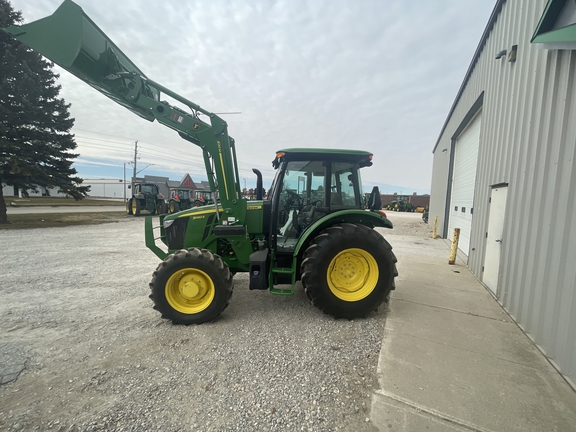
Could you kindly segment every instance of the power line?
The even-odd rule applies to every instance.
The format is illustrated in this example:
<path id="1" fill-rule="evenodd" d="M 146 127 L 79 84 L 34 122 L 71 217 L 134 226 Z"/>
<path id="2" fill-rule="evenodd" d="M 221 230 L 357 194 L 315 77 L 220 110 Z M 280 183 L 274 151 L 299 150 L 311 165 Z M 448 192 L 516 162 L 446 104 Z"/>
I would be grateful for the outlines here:
<path id="1" fill-rule="evenodd" d="M 192 161 L 201 160 L 203 161 L 203 158 L 196 158 L 193 156 L 181 156 L 180 154 L 173 152 L 161 152 L 149 150 L 139 152 L 142 154 L 145 154 L 151 157 L 159 157 L 170 158 L 176 161 L 181 160 L 188 160 Z"/>
<path id="2" fill-rule="evenodd" d="M 91 133 L 99 135 L 110 136 L 116 138 L 126 139 L 127 140 L 132 142 L 136 139 L 134 138 L 122 137 L 120 136 L 109 134 L 98 132 L 83 129 L 75 128 L 73 129 L 76 130 Z"/>
<path id="3" fill-rule="evenodd" d="M 134 151 L 134 171 L 136 171 L 136 165 L 140 155 L 142 155 L 155 161 L 159 160 L 171 163 L 177 162 L 186 165 L 190 165 L 192 169 L 196 170 L 205 168 L 203 160 L 201 161 L 195 160 L 195 156 L 189 156 L 185 158 L 175 152 L 163 152 L 157 149 L 155 144 L 147 143 L 147 146 L 138 148 L 139 141 L 136 141 Z M 87 136 L 80 134 L 76 134 L 74 138 L 78 138 L 77 145 L 83 147 L 90 149 L 103 150 L 115 150 L 120 153 L 127 150 L 128 143 Z M 119 139 L 133 140 L 125 137 L 77 128 L 76 131 L 81 131 L 93 134 L 107 136 Z M 84 155 L 83 158 L 88 159 L 96 159 L 96 157 Z M 100 157 L 100 159 L 105 159 L 105 157 Z M 148 148 L 149 144 L 152 148 Z M 145 150 L 143 153 L 141 150 Z"/>
<path id="4" fill-rule="evenodd" d="M 185 158 L 175 155 L 171 153 L 164 154 L 157 152 L 154 154 L 149 151 L 144 152 L 138 151 L 138 156 L 144 156 L 148 159 L 151 159 L 155 161 L 162 160 L 168 162 L 175 162 L 198 167 L 204 167 L 203 162 L 197 161 L 190 157 Z M 104 145 L 98 145 L 90 143 L 83 143 L 82 147 L 90 149 L 101 150 L 119 150 L 113 147 Z M 107 157 L 103 155 L 103 156 L 96 157 L 104 160 Z M 91 158 L 96 158 L 95 156 L 90 156 Z M 80 148 L 80 153 L 83 153 Z M 122 153 L 120 150 L 118 153 Z M 88 157 L 88 156 L 84 155 L 84 157 Z"/>
<path id="5" fill-rule="evenodd" d="M 153 154 L 146 152 L 141 152 L 138 154 L 140 154 L 148 158 L 150 158 L 154 159 L 154 158 L 166 160 L 172 162 L 181 162 L 201 164 L 203 163 L 192 158 L 184 158 L 177 155 L 171 154 Z"/>
<path id="6" fill-rule="evenodd" d="M 122 150 L 123 149 L 118 149 L 112 146 L 98 145 L 96 145 L 92 143 L 81 143 L 81 146 L 84 147 L 92 148 L 96 149 L 113 150 L 117 150 L 121 152 Z"/>
<path id="7" fill-rule="evenodd" d="M 92 134 L 108 136 L 115 138 L 122 139 L 130 142 L 131 143 L 127 143 L 125 142 L 120 144 L 128 145 L 132 146 L 132 144 L 136 139 L 137 138 L 132 138 L 126 137 L 110 134 L 82 129 L 76 128 L 73 129 L 76 131 L 80 131 L 87 132 Z M 138 140 L 139 144 L 146 144 L 155 145 L 155 144 L 140 140 Z M 98 140 L 107 141 L 99 138 L 85 137 L 86 138 Z M 120 143 L 120 142 L 116 141 L 109 141 L 112 142 Z M 75 136 L 79 136 L 81 135 L 75 134 Z"/>
<path id="8" fill-rule="evenodd" d="M 124 146 L 128 146 L 129 144 L 131 147 L 131 143 L 115 141 L 107 140 L 102 139 L 93 137 L 89 137 L 81 135 L 76 135 L 75 138 L 82 140 L 88 140 L 102 142 L 108 143 L 117 144 Z"/>

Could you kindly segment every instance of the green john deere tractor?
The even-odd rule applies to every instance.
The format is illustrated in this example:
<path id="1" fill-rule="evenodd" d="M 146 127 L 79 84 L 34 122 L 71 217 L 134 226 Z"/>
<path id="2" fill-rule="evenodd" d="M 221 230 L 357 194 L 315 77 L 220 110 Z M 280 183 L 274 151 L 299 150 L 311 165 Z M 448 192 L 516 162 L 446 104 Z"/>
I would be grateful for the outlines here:
<path id="1" fill-rule="evenodd" d="M 398 195 L 396 199 L 389 203 L 386 208 L 389 210 L 400 212 L 415 212 L 415 207 L 410 202 L 409 196 L 402 195 Z"/>
<path id="2" fill-rule="evenodd" d="M 166 206 L 163 195 L 156 184 L 148 183 L 137 183 L 133 185 L 132 191 L 132 196 L 126 204 L 126 213 L 136 216 L 141 215 L 141 211 L 148 211 L 151 215 L 156 214 L 160 215 L 166 213 Z"/>
<path id="3" fill-rule="evenodd" d="M 193 195 L 194 197 L 194 205 L 197 207 L 206 205 L 210 204 L 214 204 L 213 193 L 210 191 L 204 191 L 196 190 Z"/>
<path id="4" fill-rule="evenodd" d="M 274 295 L 292 295 L 299 280 L 314 306 L 335 317 L 350 319 L 367 316 L 384 302 L 395 287 L 396 259 L 391 246 L 374 227 L 392 228 L 392 224 L 381 210 L 380 195 L 370 197 L 368 209 L 364 208 L 364 199 L 360 171 L 372 165 L 372 154 L 364 151 L 303 148 L 289 148 L 275 152 L 272 163 L 277 172 L 265 200 L 261 173 L 254 169 L 257 178 L 256 201 L 242 198 L 234 139 L 229 136 L 226 122 L 222 118 L 149 79 L 120 50 L 71 0 L 66 0 L 52 16 L 26 25 L 9 27 L 6 31 L 139 116 L 176 130 L 183 139 L 201 148 L 214 203 L 159 217 L 159 227 L 153 228 L 153 216 L 145 219 L 146 246 L 162 260 L 152 275 L 150 297 L 162 317 L 181 324 L 203 323 L 219 316 L 229 304 L 233 290 L 233 274 L 248 272 L 250 290 L 268 290 Z M 171 106 L 161 97 L 162 93 L 187 106 L 189 111 Z"/>
<path id="5" fill-rule="evenodd" d="M 168 204 L 168 214 L 176 213 L 182 210 L 186 210 L 195 206 L 194 199 L 192 195 L 192 191 L 188 189 L 172 189 L 170 198 Z"/>

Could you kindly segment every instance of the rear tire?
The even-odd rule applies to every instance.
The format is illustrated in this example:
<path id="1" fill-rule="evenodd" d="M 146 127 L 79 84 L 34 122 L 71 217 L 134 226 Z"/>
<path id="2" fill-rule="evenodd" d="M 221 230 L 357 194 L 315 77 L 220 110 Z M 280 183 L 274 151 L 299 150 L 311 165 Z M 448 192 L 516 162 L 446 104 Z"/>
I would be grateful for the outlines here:
<path id="1" fill-rule="evenodd" d="M 208 250 L 195 248 L 191 248 L 187 250 L 180 250 L 168 256 L 157 268 L 153 275 L 150 285 L 152 292 L 150 296 L 154 303 L 157 310 L 162 314 L 162 318 L 169 319 L 175 324 L 199 324 L 216 319 L 227 307 L 231 299 L 233 288 L 233 279 L 228 267 L 219 256 Z"/>
<path id="2" fill-rule="evenodd" d="M 397 260 L 389 243 L 377 232 L 363 225 L 344 223 L 327 228 L 319 234 L 306 250 L 301 266 L 302 278 L 301 280 L 307 295 L 313 304 L 324 312 L 338 318 L 352 319 L 365 317 L 380 306 L 395 287 L 394 279 L 397 275 L 396 264 Z"/>
<path id="3" fill-rule="evenodd" d="M 132 201 L 132 213 L 135 217 L 140 215 L 141 211 L 141 203 L 139 199 L 133 198 Z"/>

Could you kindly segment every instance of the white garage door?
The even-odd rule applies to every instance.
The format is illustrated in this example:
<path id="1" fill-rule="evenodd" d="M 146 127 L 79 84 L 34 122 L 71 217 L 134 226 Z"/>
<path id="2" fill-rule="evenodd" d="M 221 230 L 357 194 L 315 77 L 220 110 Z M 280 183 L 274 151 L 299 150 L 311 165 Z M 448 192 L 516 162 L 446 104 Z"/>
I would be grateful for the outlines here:
<path id="1" fill-rule="evenodd" d="M 459 249 L 467 255 L 469 254 L 471 229 L 472 225 L 474 196 L 481 123 L 481 112 L 471 122 L 457 139 L 455 146 L 454 164 L 449 222 L 449 238 L 451 238 L 454 228 L 460 228 L 460 232 Z"/>

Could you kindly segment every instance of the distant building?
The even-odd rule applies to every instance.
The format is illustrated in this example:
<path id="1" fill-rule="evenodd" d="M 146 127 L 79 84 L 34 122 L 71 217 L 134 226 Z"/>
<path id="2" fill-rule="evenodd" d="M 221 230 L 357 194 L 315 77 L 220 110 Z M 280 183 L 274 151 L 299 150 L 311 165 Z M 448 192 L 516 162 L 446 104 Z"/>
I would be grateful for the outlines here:
<path id="1" fill-rule="evenodd" d="M 128 185 L 129 183 L 125 185 L 123 184 L 123 180 L 113 179 L 84 179 L 82 185 L 85 186 L 90 186 L 90 190 L 87 195 L 91 197 L 108 198 L 124 198 L 124 191 L 123 187 Z M 128 189 L 125 190 L 129 191 Z"/>
<path id="2" fill-rule="evenodd" d="M 125 184 L 122 179 L 83 179 L 82 186 L 90 186 L 89 197 L 106 198 L 131 198 L 131 180 L 126 180 Z M 179 188 L 189 189 L 195 191 L 210 191 L 210 187 L 207 181 L 194 182 L 189 174 L 185 174 L 180 181 L 171 180 L 167 177 L 146 175 L 143 177 L 137 177 L 133 180 L 137 183 L 150 183 L 157 184 L 161 193 L 167 198 L 170 196 L 170 189 Z M 42 196 L 63 197 L 67 195 L 57 192 L 58 188 L 49 188 L 39 187 L 37 192 L 28 189 L 28 195 L 33 197 Z M 18 189 L 12 186 L 2 183 L 2 189 L 4 197 L 18 197 L 19 193 Z"/>
<path id="3" fill-rule="evenodd" d="M 59 197 L 65 197 L 66 194 L 58 192 L 58 187 L 38 187 L 38 191 L 34 192 L 33 190 L 28 189 L 27 192 L 29 196 L 36 197 L 46 196 Z M 1 183 L 2 191 L 4 197 L 20 197 L 22 194 L 20 190 L 17 187 L 3 183 Z"/>
<path id="4" fill-rule="evenodd" d="M 459 248 L 469 269 L 482 282 L 573 385 L 576 381 L 576 208 L 576 163 L 576 2 L 563 0 L 498 0 L 434 148 L 429 223 L 437 217 L 440 236 L 450 238 L 455 228 L 461 228 Z"/>

